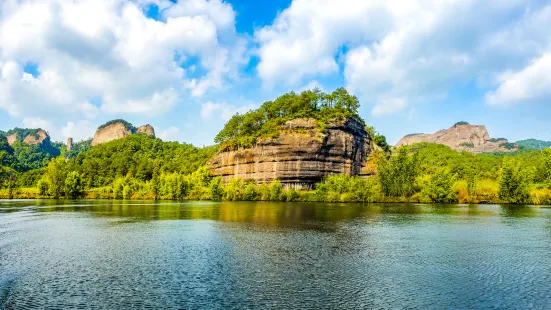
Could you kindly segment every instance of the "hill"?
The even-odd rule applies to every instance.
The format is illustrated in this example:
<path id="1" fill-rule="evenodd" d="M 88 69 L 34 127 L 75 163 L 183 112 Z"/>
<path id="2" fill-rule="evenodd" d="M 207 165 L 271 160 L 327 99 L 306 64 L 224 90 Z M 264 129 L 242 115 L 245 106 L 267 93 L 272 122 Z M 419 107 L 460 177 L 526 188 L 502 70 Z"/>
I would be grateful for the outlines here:
<path id="1" fill-rule="evenodd" d="M 314 184 L 331 174 L 340 174 L 359 175 L 365 164 L 366 159 L 372 150 L 372 138 L 366 130 L 364 121 L 358 116 L 359 101 L 342 87 L 331 93 L 324 93 L 318 90 L 284 94 L 273 101 L 267 101 L 258 109 L 250 111 L 242 115 L 238 114 L 232 117 L 216 137 L 216 141 L 221 144 L 220 151 L 208 162 L 213 176 L 221 176 L 226 183 L 234 178 L 251 179 L 260 184 L 280 180 L 283 186 L 299 189 L 312 188 Z"/>
<path id="2" fill-rule="evenodd" d="M 438 131 L 432 134 L 410 134 L 405 136 L 399 140 L 395 147 L 424 142 L 442 144 L 458 151 L 464 151 L 473 153 L 515 152 L 519 150 L 519 145 L 513 143 L 509 143 L 505 138 L 490 138 L 485 125 L 472 125 L 466 122 L 458 122 L 450 128 Z"/>
<path id="3" fill-rule="evenodd" d="M 546 141 L 534 139 L 527 139 L 523 140 L 519 140 L 514 143 L 524 147 L 536 149 L 540 150 L 551 147 L 551 141 Z"/>

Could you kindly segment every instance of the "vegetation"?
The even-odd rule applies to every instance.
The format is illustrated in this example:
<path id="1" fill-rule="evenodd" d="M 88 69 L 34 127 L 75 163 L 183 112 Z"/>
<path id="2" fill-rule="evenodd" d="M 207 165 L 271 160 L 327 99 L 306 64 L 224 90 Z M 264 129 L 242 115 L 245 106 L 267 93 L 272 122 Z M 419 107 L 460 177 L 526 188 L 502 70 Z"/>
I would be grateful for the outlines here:
<path id="1" fill-rule="evenodd" d="M 135 133 L 137 129 L 136 127 L 135 127 L 130 123 L 122 119 L 117 119 L 106 122 L 105 124 L 104 124 L 98 127 L 98 130 L 100 130 L 114 124 L 120 123 L 124 125 L 124 127 L 132 133 Z"/>
<path id="2" fill-rule="evenodd" d="M 540 150 L 551 147 L 551 141 L 545 141 L 534 139 L 528 139 L 524 140 L 520 140 L 515 142 L 515 144 L 528 148 Z"/>
<path id="3" fill-rule="evenodd" d="M 275 100 L 266 102 L 258 109 L 250 111 L 244 114 L 237 114 L 233 116 L 215 138 L 215 143 L 221 143 L 223 147 L 246 147 L 252 145 L 261 137 L 276 137 L 280 126 L 289 120 L 299 118 L 312 118 L 316 119 L 318 125 L 322 130 L 326 127 L 328 122 L 339 119 L 344 119 L 348 117 L 354 117 L 363 123 L 362 119 L 358 116 L 359 102 L 356 96 L 350 95 L 344 88 L 339 88 L 331 93 L 324 93 L 318 89 L 304 91 L 299 94 L 292 92 L 282 95 Z"/>
<path id="4" fill-rule="evenodd" d="M 460 146 L 464 146 L 470 148 L 474 148 L 474 143 L 470 142 L 464 142 L 459 145 Z"/>
<path id="5" fill-rule="evenodd" d="M 457 122 L 452 126 L 455 127 L 459 125 L 469 125 L 471 124 L 465 121 L 458 121 L 460 122 Z"/>

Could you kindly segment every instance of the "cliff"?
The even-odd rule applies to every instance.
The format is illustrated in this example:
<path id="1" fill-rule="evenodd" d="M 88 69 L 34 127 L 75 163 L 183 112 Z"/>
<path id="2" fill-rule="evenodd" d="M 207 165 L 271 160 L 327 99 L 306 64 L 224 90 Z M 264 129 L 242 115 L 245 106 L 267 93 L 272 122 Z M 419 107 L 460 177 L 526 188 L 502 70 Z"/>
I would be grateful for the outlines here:
<path id="1" fill-rule="evenodd" d="M 31 145 L 41 144 L 44 142 L 49 142 L 50 138 L 48 134 L 45 130 L 39 128 L 37 129 L 27 129 L 15 128 L 5 133 L 8 143 L 11 147 L 16 141 L 19 141 Z"/>
<path id="2" fill-rule="evenodd" d="M 244 179 L 254 179 L 258 184 L 267 183 L 277 179 L 286 187 L 292 187 L 298 189 L 309 189 L 329 174 L 335 174 L 346 173 L 356 175 L 360 173 L 371 150 L 371 138 L 365 130 L 363 124 L 352 118 L 348 118 L 344 121 L 329 123 L 326 129 L 322 130 L 317 127 L 315 119 L 307 118 L 298 118 L 290 121 L 279 127 L 278 137 L 259 139 L 252 147 L 235 149 L 224 149 L 220 151 L 209 161 L 208 165 L 213 176 L 222 176 L 224 183 L 235 177 L 240 177 Z"/>
<path id="3" fill-rule="evenodd" d="M 460 151 L 464 151 L 473 153 L 496 152 L 512 152 L 518 150 L 518 145 L 510 143 L 505 139 L 501 138 L 497 139 L 491 139 L 484 125 L 472 125 L 465 123 L 458 123 L 450 128 L 438 131 L 433 134 L 414 134 L 408 135 L 399 140 L 395 147 L 417 143 L 426 142 L 446 145 L 455 150 Z"/>
<path id="4" fill-rule="evenodd" d="M 91 143 L 92 146 L 123 138 L 132 134 L 136 133 L 140 133 L 145 134 L 151 137 L 155 137 L 154 128 L 150 125 L 146 125 L 138 127 L 137 129 L 127 122 L 123 120 L 113 120 L 99 127 L 95 133 Z"/>
<path id="5" fill-rule="evenodd" d="M 143 134 L 154 138 L 155 137 L 155 133 L 154 129 L 151 125 L 147 124 L 148 125 L 145 125 L 138 127 L 136 133 Z"/>

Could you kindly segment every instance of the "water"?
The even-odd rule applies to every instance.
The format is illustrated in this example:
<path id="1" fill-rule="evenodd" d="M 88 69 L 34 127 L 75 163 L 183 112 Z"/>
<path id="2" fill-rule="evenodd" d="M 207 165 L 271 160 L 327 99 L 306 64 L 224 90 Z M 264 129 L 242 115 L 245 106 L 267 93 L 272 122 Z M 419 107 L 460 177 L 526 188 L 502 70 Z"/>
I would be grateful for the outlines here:
<path id="1" fill-rule="evenodd" d="M 350 308 L 414 308 L 421 309 L 522 308 L 551 309 L 551 209 L 535 207 L 379 204 L 248 203 L 197 203 L 90 201 L 63 202 L 47 201 L 0 201 L 0 309 L 162 309 L 298 308 L 321 309 Z"/>

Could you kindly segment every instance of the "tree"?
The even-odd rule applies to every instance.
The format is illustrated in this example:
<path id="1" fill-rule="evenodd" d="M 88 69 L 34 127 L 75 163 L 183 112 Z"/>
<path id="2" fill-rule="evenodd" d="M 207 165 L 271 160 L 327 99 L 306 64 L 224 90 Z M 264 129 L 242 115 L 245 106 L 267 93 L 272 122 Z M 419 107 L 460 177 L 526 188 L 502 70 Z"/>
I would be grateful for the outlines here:
<path id="1" fill-rule="evenodd" d="M 398 149 L 398 154 L 389 160 L 384 159 L 384 157 L 380 158 L 377 164 L 378 177 L 382 192 L 385 196 L 394 197 L 408 197 L 414 193 L 414 187 L 415 179 L 418 174 L 418 166 L 417 153 L 413 154 L 413 156 L 409 156 L 406 148 L 402 147 Z"/>
<path id="2" fill-rule="evenodd" d="M 220 177 L 214 177 L 210 183 L 209 187 L 211 199 L 215 201 L 219 201 L 222 200 L 224 192 L 223 193 L 222 182 L 222 178 Z"/>
<path id="3" fill-rule="evenodd" d="M 39 195 L 44 196 L 46 196 L 48 193 L 50 185 L 48 182 L 48 180 L 44 178 L 43 178 L 38 181 L 37 186 L 39 193 Z"/>
<path id="4" fill-rule="evenodd" d="M 499 184 L 499 198 L 502 200 L 507 202 L 520 204 L 529 202 L 530 197 L 529 194 L 530 181 L 532 172 L 527 169 L 521 169 L 520 165 L 511 161 L 505 161 L 502 168 L 502 172 Z"/>
<path id="5" fill-rule="evenodd" d="M 433 175 L 431 177 L 429 185 L 423 189 L 423 194 L 427 196 L 431 201 L 439 203 L 451 203 L 457 201 L 457 194 L 452 187 L 454 182 L 455 176 L 446 168 L 441 168 Z"/>
<path id="6" fill-rule="evenodd" d="M 57 198 L 63 196 L 65 188 L 66 172 L 65 165 L 65 161 L 63 157 L 58 157 L 53 160 L 49 162 L 46 168 L 44 176 L 49 185 L 49 193 L 52 197 Z"/>
<path id="7" fill-rule="evenodd" d="M 65 193 L 67 197 L 73 199 L 81 197 L 84 191 L 84 185 L 81 177 L 79 173 L 75 171 L 71 171 L 67 176 L 65 182 Z"/>

